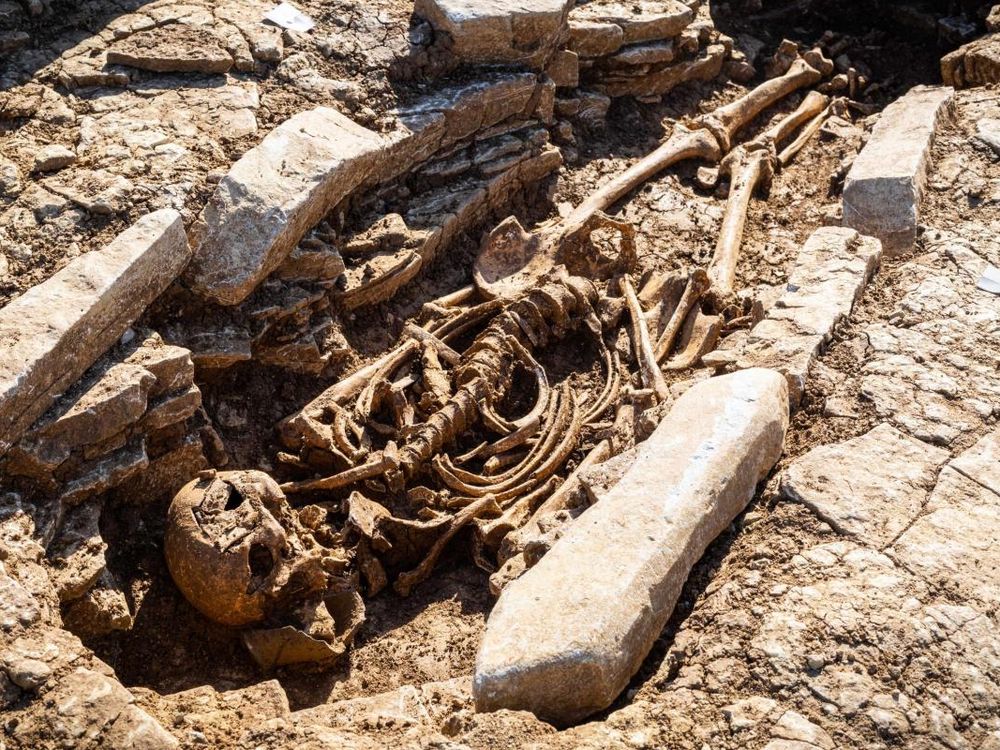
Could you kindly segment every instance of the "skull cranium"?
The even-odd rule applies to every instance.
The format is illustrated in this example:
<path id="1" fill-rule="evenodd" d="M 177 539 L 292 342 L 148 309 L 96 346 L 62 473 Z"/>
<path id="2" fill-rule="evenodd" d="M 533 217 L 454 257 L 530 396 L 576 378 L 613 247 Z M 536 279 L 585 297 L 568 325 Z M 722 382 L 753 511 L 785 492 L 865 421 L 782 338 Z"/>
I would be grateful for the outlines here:
<path id="1" fill-rule="evenodd" d="M 321 546 L 299 520 L 275 481 L 260 471 L 227 471 L 194 480 L 181 489 L 170 505 L 164 543 L 167 563 L 175 583 L 190 603 L 209 618 L 224 625 L 241 626 L 254 624 L 328 590 L 342 571 L 346 561 L 342 552 Z"/>

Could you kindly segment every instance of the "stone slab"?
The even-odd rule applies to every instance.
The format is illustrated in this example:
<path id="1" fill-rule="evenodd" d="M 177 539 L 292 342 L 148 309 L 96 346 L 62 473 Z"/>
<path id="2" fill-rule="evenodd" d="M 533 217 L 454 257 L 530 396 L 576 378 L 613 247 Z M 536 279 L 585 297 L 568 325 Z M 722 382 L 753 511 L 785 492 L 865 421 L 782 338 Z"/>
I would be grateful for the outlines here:
<path id="1" fill-rule="evenodd" d="M 710 81 L 719 75 L 727 55 L 724 45 L 708 45 L 697 58 L 670 65 L 645 75 L 628 75 L 618 76 L 611 74 L 603 76 L 594 86 L 595 90 L 599 91 L 611 97 L 636 96 L 658 96 L 666 93 L 681 84 L 692 81 Z"/>
<path id="2" fill-rule="evenodd" d="M 785 498 L 806 505 L 838 532 L 857 537 L 866 545 L 881 548 L 893 541 L 918 516 L 935 482 L 939 469 L 949 458 L 948 452 L 909 437 L 889 424 L 881 424 L 862 436 L 835 444 L 816 447 L 791 463 L 782 477 L 781 492 Z"/>
<path id="3" fill-rule="evenodd" d="M 569 26 L 570 34 L 570 48 L 583 58 L 603 57 L 611 54 L 618 50 L 623 44 L 624 34 L 620 26 L 614 23 L 577 20 L 571 17 Z"/>
<path id="4" fill-rule="evenodd" d="M 614 24 L 623 30 L 623 44 L 669 39 L 681 33 L 694 19 L 694 10 L 678 0 L 661 0 L 657 2 L 646 0 L 625 3 L 612 0 L 595 0 L 578 6 L 569 14 L 572 22 L 589 22 Z"/>
<path id="5" fill-rule="evenodd" d="M 975 444 L 955 458 L 949 466 L 956 471 L 999 496 L 1000 496 L 1000 428 L 980 439 Z"/>
<path id="6" fill-rule="evenodd" d="M 332 108 L 321 107 L 292 116 L 269 133 L 262 142 L 239 159 L 220 182 L 206 206 L 194 234 L 199 239 L 185 280 L 194 291 L 224 306 L 241 303 L 271 271 L 277 268 L 311 226 L 374 171 L 388 144 L 382 136 L 359 125 Z"/>
<path id="7" fill-rule="evenodd" d="M 530 108 L 540 89 L 536 75 L 526 73 L 486 75 L 472 84 L 449 87 L 397 112 L 400 128 L 385 135 L 364 128 L 333 109 L 321 107 L 295 115 L 270 132 L 260 144 L 243 155 L 220 182 L 191 232 L 195 253 L 184 279 L 193 291 L 220 305 L 239 305 L 273 271 L 279 268 L 309 229 L 353 190 L 395 177 L 443 147 L 515 115 L 531 116 Z"/>
<path id="8" fill-rule="evenodd" d="M 863 236 L 853 229 L 834 227 L 824 227 L 815 231 L 801 248 L 784 293 L 767 313 L 767 317 L 751 330 L 746 343 L 737 360 L 737 367 L 771 367 L 783 373 L 788 380 L 791 403 L 795 407 L 800 401 L 810 367 L 838 323 L 850 314 L 882 258 L 879 240 Z"/>
<path id="9" fill-rule="evenodd" d="M 919 219 L 919 209 L 926 183 L 929 155 L 935 133 L 954 95 L 951 87 L 917 86 L 884 110 L 867 143 L 855 160 L 846 178 L 843 196 L 843 225 L 880 239 L 889 254 L 898 254 L 912 248 Z"/>
<path id="10" fill-rule="evenodd" d="M 751 499 L 757 485 L 779 457 L 788 423 L 787 388 L 784 378 L 775 371 L 756 369 L 707 380 L 683 394 L 650 438 L 640 446 L 636 462 L 603 500 L 585 511 L 539 563 L 505 589 L 490 616 L 475 667 L 473 690 L 478 710 L 524 709 L 556 724 L 574 722 L 608 706 L 628 683 L 667 622 L 691 569 L 714 538 L 726 528 Z"/>
<path id="11" fill-rule="evenodd" d="M 166 208 L 143 217 L 104 248 L 77 257 L 44 283 L 37 285 L 0 310 L 0 455 L 6 452 L 25 430 L 123 334 L 145 309 L 177 276 L 189 260 L 190 252 L 179 212 Z"/>
<path id="12" fill-rule="evenodd" d="M 982 611 L 994 612 L 1000 603 L 1000 496 L 948 465 L 942 471 L 938 483 L 927 504 L 926 512 L 887 550 L 887 554 L 936 588 L 960 600 L 978 603 Z"/>
<path id="13" fill-rule="evenodd" d="M 123 431 L 138 421 L 146 411 L 148 394 L 155 380 L 154 376 L 142 367 L 132 364 L 119 364 L 108 369 L 99 380 L 75 398 L 65 398 L 38 422 L 19 444 L 18 449 L 31 453 L 38 462 L 51 470 L 66 460 L 73 451 L 81 447 L 100 443 Z"/>
<path id="14" fill-rule="evenodd" d="M 225 73 L 233 67 L 234 60 L 225 47 L 225 41 L 213 32 L 205 28 L 183 24 L 171 24 L 166 26 L 137 32 L 111 46 L 107 53 L 107 63 L 124 65 L 155 72 L 172 72 Z"/>
<path id="15" fill-rule="evenodd" d="M 519 64 L 539 70 L 550 57 L 566 34 L 568 13 L 574 4 L 573 0 L 417 0 L 414 6 L 415 13 L 425 18 L 439 31 L 447 33 L 452 39 L 451 51 L 462 62 L 478 64 Z"/>

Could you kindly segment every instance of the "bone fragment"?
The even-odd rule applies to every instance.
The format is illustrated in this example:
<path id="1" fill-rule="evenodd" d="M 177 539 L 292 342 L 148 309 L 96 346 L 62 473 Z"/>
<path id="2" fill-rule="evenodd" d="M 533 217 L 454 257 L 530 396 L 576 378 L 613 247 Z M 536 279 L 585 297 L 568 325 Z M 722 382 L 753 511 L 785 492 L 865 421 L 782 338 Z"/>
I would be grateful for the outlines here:
<path id="1" fill-rule="evenodd" d="M 733 294 L 736 271 L 750 199 L 760 183 L 769 180 L 772 172 L 772 154 L 770 148 L 760 143 L 751 142 L 734 150 L 727 158 L 732 177 L 730 192 L 713 258 L 708 270 L 712 291 L 723 300 Z"/>
<path id="2" fill-rule="evenodd" d="M 815 135 L 838 106 L 847 106 L 842 104 L 843 100 L 835 100 L 819 112 L 803 129 L 793 142 L 784 148 L 778 155 L 778 162 L 784 168 Z"/>
<path id="3" fill-rule="evenodd" d="M 681 351 L 667 362 L 666 366 L 667 370 L 681 370 L 697 365 L 703 356 L 714 349 L 718 342 L 722 327 L 722 316 L 706 315 L 696 308 L 690 316 L 687 334 L 683 338 Z"/>
<path id="4" fill-rule="evenodd" d="M 809 91 L 803 100 L 793 112 L 782 118 L 773 126 L 764 133 L 763 138 L 778 143 L 785 141 L 795 130 L 805 123 L 823 112 L 828 106 L 830 101 L 829 97 L 816 91 Z"/>
<path id="5" fill-rule="evenodd" d="M 284 483 L 280 488 L 287 493 L 295 493 L 308 491 L 329 490 L 347 486 L 362 480 L 379 476 L 398 467 L 399 461 L 395 445 L 390 441 L 385 450 L 378 453 L 363 465 L 352 468 L 331 476 L 318 479 Z"/>
<path id="6" fill-rule="evenodd" d="M 622 276 L 621 281 L 621 288 L 629 308 L 632 325 L 632 336 L 636 357 L 639 362 L 643 383 L 647 387 L 652 388 L 660 401 L 665 401 L 669 399 L 669 390 L 657 363 L 642 310 L 633 287 L 627 276 Z"/>
<path id="7" fill-rule="evenodd" d="M 411 322 L 407 322 L 404 327 L 404 333 L 408 336 L 417 340 L 424 344 L 429 344 L 435 348 L 440 358 L 448 364 L 454 366 L 460 362 L 461 358 L 460 354 L 438 338 L 432 333 L 416 325 Z"/>
<path id="8" fill-rule="evenodd" d="M 656 361 L 659 362 L 666 358 L 672 349 L 675 340 L 680 331 L 684 321 L 710 285 L 708 277 L 703 269 L 695 269 L 690 275 L 683 294 L 664 330 L 656 344 L 654 351 Z"/>
<path id="9" fill-rule="evenodd" d="M 501 513 L 494 497 L 490 495 L 486 495 L 459 510 L 451 520 L 446 530 L 435 542 L 428 554 L 420 564 L 412 570 L 399 575 L 393 586 L 394 590 L 402 596 L 408 596 L 414 587 L 429 576 L 439 556 L 453 536 L 471 520 L 485 513 Z"/>

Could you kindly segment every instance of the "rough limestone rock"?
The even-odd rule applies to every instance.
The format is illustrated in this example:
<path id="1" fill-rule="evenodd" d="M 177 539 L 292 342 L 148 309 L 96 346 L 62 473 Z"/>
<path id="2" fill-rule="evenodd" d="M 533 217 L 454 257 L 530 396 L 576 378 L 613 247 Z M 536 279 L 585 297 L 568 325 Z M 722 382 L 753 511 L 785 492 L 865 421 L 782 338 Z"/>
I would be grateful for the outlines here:
<path id="1" fill-rule="evenodd" d="M 573 22 L 592 22 L 602 24 L 613 24 L 623 30 L 622 43 L 627 44 L 672 38 L 685 29 L 694 19 L 694 10 L 677 0 L 664 0 L 660 2 L 651 2 L 647 0 L 625 3 L 603 0 L 595 0 L 579 6 L 573 10 L 570 17 Z"/>
<path id="2" fill-rule="evenodd" d="M 850 228 L 824 227 L 815 231 L 801 248 L 784 293 L 769 310 L 766 318 L 753 328 L 737 363 L 741 367 L 772 367 L 785 374 L 789 384 L 789 395 L 793 406 L 799 403 L 810 367 L 838 323 L 848 316 L 867 285 L 881 258 L 881 246 L 878 240 L 860 235 Z"/>
<path id="3" fill-rule="evenodd" d="M 919 514 L 936 480 L 939 469 L 948 459 L 948 452 L 911 438 L 889 424 L 881 424 L 863 436 L 837 444 L 820 446 L 792 462 L 782 478 L 781 489 L 785 498 L 805 504 L 838 532 L 857 537 L 865 544 L 879 548 L 891 543 Z"/>
<path id="4" fill-rule="evenodd" d="M 994 431 L 961 454 L 944 468 L 921 516 L 896 540 L 888 554 L 933 585 L 952 592 L 959 598 L 980 603 L 984 611 L 994 611 L 1000 603 L 1000 589 L 996 585 L 1000 571 L 1000 472 L 1000 431 Z"/>
<path id="5" fill-rule="evenodd" d="M 621 27 L 613 23 L 571 19 L 569 27 L 570 33 L 570 47 L 582 58 L 597 57 L 602 57 L 612 54 L 622 46 L 624 38 L 624 33 Z"/>
<path id="6" fill-rule="evenodd" d="M 724 45 L 716 44 L 707 47 L 697 58 L 668 66 L 643 76 L 627 76 L 620 79 L 606 78 L 595 85 L 595 89 L 611 97 L 634 96 L 658 96 L 668 92 L 680 84 L 692 81 L 709 81 L 719 75 L 727 54 Z"/>
<path id="7" fill-rule="evenodd" d="M 781 453 L 788 417 L 786 382 L 778 372 L 756 369 L 708 380 L 689 389 L 639 450 L 638 458 L 614 489 L 582 515 L 539 563 L 505 589 L 490 617 L 477 660 L 473 688 L 478 710 L 523 709 L 556 723 L 575 722 L 609 705 L 635 673 L 671 614 L 689 572 L 709 544 L 745 506 Z"/>
<path id="8" fill-rule="evenodd" d="M 368 177 L 386 145 L 383 138 L 332 109 L 323 106 L 294 116 L 277 127 L 235 164 L 220 183 L 203 211 L 200 240 L 185 278 L 195 291 L 223 305 L 239 304 L 288 255 L 308 228 L 320 220 L 324 213 Z"/>
<path id="9" fill-rule="evenodd" d="M 0 311 L 0 455 L 6 452 L 17 438 L 118 339 L 145 309 L 177 276 L 189 259 L 190 252 L 179 212 L 166 208 L 143 217 L 104 248 L 76 258 L 46 282 L 35 286 Z"/>
<path id="10" fill-rule="evenodd" d="M 448 34 L 453 38 L 452 53 L 462 61 L 469 63 L 515 63 L 538 69 L 548 60 L 566 34 L 568 13 L 574 4 L 573 0 L 516 0 L 510 3 L 499 0 L 417 0 L 414 7 L 416 14 L 425 18 L 438 30 Z"/>
<path id="11" fill-rule="evenodd" d="M 857 377 L 850 377 L 836 390 L 835 397 L 854 399 L 859 397 L 873 406 L 877 416 L 892 423 L 914 437 L 935 445 L 948 446 L 965 436 L 974 435 L 1000 408 L 1000 383 L 996 376 L 996 364 L 1000 359 L 1000 339 L 993 333 L 1000 325 L 1000 298 L 977 290 L 975 284 L 989 263 L 976 252 L 990 254 L 1000 262 L 1000 248 L 993 243 L 994 232 L 985 226 L 966 225 L 961 236 L 928 228 L 920 240 L 925 252 L 895 270 L 892 282 L 898 298 L 886 320 L 873 321 L 861 332 L 862 344 L 871 352 Z"/>
<path id="12" fill-rule="evenodd" d="M 1000 34 L 994 33 L 971 42 L 945 55 L 941 60 L 941 69 L 942 79 L 945 84 L 957 88 L 962 88 L 994 84 L 1000 81 Z"/>
<path id="13" fill-rule="evenodd" d="M 929 154 L 936 131 L 954 95 L 954 90 L 949 87 L 917 86 L 884 110 L 867 143 L 854 162 L 846 179 L 843 196 L 843 225 L 880 239 L 888 255 L 908 251 L 913 244 L 919 219 L 919 208 L 925 187 Z"/>
<path id="14" fill-rule="evenodd" d="M 76 155 L 73 150 L 60 144 L 51 144 L 39 150 L 35 155 L 32 170 L 34 172 L 46 172 L 58 170 L 71 164 L 76 161 Z"/>

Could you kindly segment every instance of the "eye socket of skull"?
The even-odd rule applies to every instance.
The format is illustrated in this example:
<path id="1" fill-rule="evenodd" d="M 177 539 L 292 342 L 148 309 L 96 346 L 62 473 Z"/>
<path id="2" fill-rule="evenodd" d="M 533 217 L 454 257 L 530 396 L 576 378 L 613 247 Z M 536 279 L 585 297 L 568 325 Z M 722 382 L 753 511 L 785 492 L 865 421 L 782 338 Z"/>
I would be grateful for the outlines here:
<path id="1" fill-rule="evenodd" d="M 170 505 L 164 542 L 167 564 L 175 583 L 190 603 L 212 620 L 229 626 L 242 626 L 262 622 L 277 603 L 286 601 L 303 590 L 296 579 L 293 592 L 283 590 L 298 577 L 292 564 L 301 544 L 297 537 L 297 519 L 277 484 L 265 473 L 253 471 L 218 472 L 213 478 L 194 480 L 181 489 Z"/>

